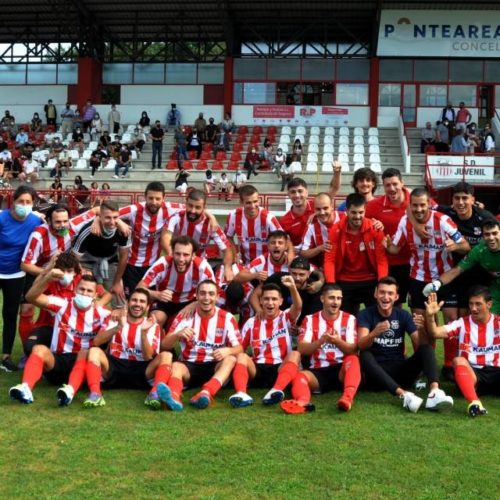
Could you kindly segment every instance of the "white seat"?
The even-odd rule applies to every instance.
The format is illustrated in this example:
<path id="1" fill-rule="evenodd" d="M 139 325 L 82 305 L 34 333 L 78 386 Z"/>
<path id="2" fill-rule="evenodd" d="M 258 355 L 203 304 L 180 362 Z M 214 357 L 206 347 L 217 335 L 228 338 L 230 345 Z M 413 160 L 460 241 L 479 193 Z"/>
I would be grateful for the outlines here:
<path id="1" fill-rule="evenodd" d="M 78 160 L 80 157 L 80 151 L 74 149 L 69 151 L 69 157 L 73 160 Z"/>
<path id="2" fill-rule="evenodd" d="M 58 158 L 61 160 L 66 160 L 71 157 L 68 150 L 64 150 L 59 153 Z"/>
<path id="3" fill-rule="evenodd" d="M 296 134 L 299 135 L 304 135 L 306 134 L 306 130 L 304 126 L 297 126 L 296 130 Z"/>
<path id="4" fill-rule="evenodd" d="M 371 136 L 378 136 L 379 134 L 379 132 L 377 128 L 375 127 L 370 127 L 368 131 L 368 135 Z"/>
<path id="5" fill-rule="evenodd" d="M 325 136 L 330 135 L 334 136 L 335 134 L 335 128 L 331 126 L 327 126 L 325 129 Z"/>
<path id="6" fill-rule="evenodd" d="M 72 133 L 68 133 L 66 137 L 66 141 L 72 141 Z"/>
<path id="7" fill-rule="evenodd" d="M 325 135 L 324 140 L 324 144 L 334 144 L 334 136 L 332 135 Z"/>
<path id="8" fill-rule="evenodd" d="M 380 150 L 379 145 L 373 144 L 369 146 L 369 153 L 372 154 L 380 154 Z"/>
<path id="9" fill-rule="evenodd" d="M 355 144 L 353 151 L 355 154 L 358 153 L 364 154 L 365 153 L 365 149 L 363 145 L 359 144 L 357 144 L 356 146 Z"/>
<path id="10" fill-rule="evenodd" d="M 370 154 L 369 159 L 370 164 L 375 163 L 380 164 L 381 162 L 380 155 L 378 154 L 372 154 L 374 153 Z"/>
<path id="11" fill-rule="evenodd" d="M 347 144 L 348 145 L 350 141 L 349 138 L 349 136 L 344 135 L 340 135 L 342 136 L 339 136 L 339 145 L 343 144 Z"/>
<path id="12" fill-rule="evenodd" d="M 132 142 L 132 137 L 130 133 L 124 133 L 121 140 L 122 143 L 128 144 Z"/>
<path id="13" fill-rule="evenodd" d="M 312 161 L 308 161 L 306 165 L 306 171 L 311 172 L 316 172 L 317 170 L 317 162 Z"/>
<path id="14" fill-rule="evenodd" d="M 324 145 L 323 150 L 324 153 L 333 153 L 334 151 L 334 145 L 329 143 Z"/>
<path id="15" fill-rule="evenodd" d="M 127 128 L 126 132 L 131 134 L 135 132 L 136 125 L 132 124 L 129 124 Z"/>
<path id="16" fill-rule="evenodd" d="M 87 167 L 87 160 L 83 158 L 79 158 L 76 164 L 76 169 L 86 169 Z"/>
<path id="17" fill-rule="evenodd" d="M 319 144 L 319 135 L 310 135 L 308 142 L 310 144 Z"/>
<path id="18" fill-rule="evenodd" d="M 308 152 L 311 153 L 318 153 L 319 151 L 319 145 L 314 143 L 308 145 Z"/>
<path id="19" fill-rule="evenodd" d="M 119 134 L 111 133 L 109 134 L 112 142 L 114 142 L 116 138 L 116 136 Z"/>
<path id="20" fill-rule="evenodd" d="M 82 157 L 83 159 L 88 160 L 89 160 L 92 154 L 93 150 L 89 149 L 87 149 L 83 152 Z"/>
<path id="21" fill-rule="evenodd" d="M 279 143 L 289 144 L 290 142 L 290 137 L 289 135 L 283 134 L 284 135 L 281 135 Z"/>
<path id="22" fill-rule="evenodd" d="M 349 136 L 349 128 L 344 126 L 342 127 L 341 127 L 339 131 L 339 135 L 345 135 Z"/>
<path id="23" fill-rule="evenodd" d="M 311 126 L 310 133 L 312 135 L 319 135 L 320 133 L 320 128 L 317 126 L 313 126 L 312 128 Z"/>
<path id="24" fill-rule="evenodd" d="M 378 136 L 369 136 L 368 144 L 371 145 L 379 145 L 379 141 Z"/>
<path id="25" fill-rule="evenodd" d="M 333 166 L 332 162 L 323 162 L 322 167 L 322 172 L 333 172 Z"/>
<path id="26" fill-rule="evenodd" d="M 291 127 L 289 126 L 283 126 L 281 130 L 281 134 L 284 135 L 291 135 Z"/>
<path id="27" fill-rule="evenodd" d="M 365 168 L 365 164 L 359 162 L 354 164 L 353 171 L 360 170 L 358 169 Z"/>
<path id="28" fill-rule="evenodd" d="M 305 141 L 305 136 L 302 134 L 296 134 L 294 141 L 298 139 L 299 139 L 301 143 L 302 145 Z"/>
<path id="29" fill-rule="evenodd" d="M 371 163 L 370 166 L 371 170 L 372 170 L 377 173 L 381 173 L 382 172 L 381 165 L 378 163 Z"/>
<path id="30" fill-rule="evenodd" d="M 318 154 L 316 153 L 308 153 L 307 158 L 307 162 L 317 162 L 318 160 Z"/>
<path id="31" fill-rule="evenodd" d="M 338 150 L 339 154 L 340 153 L 348 154 L 349 152 L 349 145 L 347 144 L 340 144 Z"/>
<path id="32" fill-rule="evenodd" d="M 344 170 L 348 170 L 349 168 L 349 158 L 347 154 L 345 153 L 339 153 L 338 157 L 338 161 L 341 163 L 342 167 Z"/>
<path id="33" fill-rule="evenodd" d="M 353 156 L 353 162 L 356 163 L 363 163 L 364 165 L 364 154 L 360 153 L 355 153 Z"/>
<path id="34" fill-rule="evenodd" d="M 91 141 L 91 137 L 89 133 L 84 133 L 83 136 L 84 136 L 83 139 L 84 143 L 89 143 Z"/>
<path id="35" fill-rule="evenodd" d="M 358 144 L 362 145 L 364 144 L 364 140 L 363 136 L 361 136 L 357 135 L 359 136 L 354 136 L 353 142 L 356 146 Z"/>
<path id="36" fill-rule="evenodd" d="M 47 163 L 47 169 L 48 167 L 51 171 L 54 168 L 57 163 L 57 159 L 55 158 L 50 158 Z"/>
<path id="37" fill-rule="evenodd" d="M 114 159 L 109 159 L 105 167 L 103 167 L 107 170 L 114 170 L 114 169 L 116 165 L 116 160 Z"/>
<path id="38" fill-rule="evenodd" d="M 362 127 L 355 127 L 354 130 L 354 136 L 362 136 L 364 135 L 364 131 Z"/>
<path id="39" fill-rule="evenodd" d="M 280 143 L 278 147 L 285 153 L 287 153 L 289 149 L 288 147 L 288 143 Z"/>
<path id="40" fill-rule="evenodd" d="M 328 163 L 326 162 L 333 163 L 334 158 L 332 153 L 324 153 L 323 156 L 323 163 Z"/>
<path id="41" fill-rule="evenodd" d="M 98 148 L 98 142 L 96 141 L 90 141 L 88 145 L 88 149 L 92 150 L 92 151 Z"/>
<path id="42" fill-rule="evenodd" d="M 137 160 L 138 157 L 137 152 L 135 149 L 133 150 L 131 150 L 131 159 L 133 160 Z"/>
<path id="43" fill-rule="evenodd" d="M 63 134 L 61 132 L 57 132 L 57 133 L 50 134 L 46 134 L 46 139 L 49 139 L 51 137 L 53 139 L 57 137 L 62 141 L 63 139 Z M 68 134 L 70 135 L 70 138 L 72 138 L 72 134 Z"/>

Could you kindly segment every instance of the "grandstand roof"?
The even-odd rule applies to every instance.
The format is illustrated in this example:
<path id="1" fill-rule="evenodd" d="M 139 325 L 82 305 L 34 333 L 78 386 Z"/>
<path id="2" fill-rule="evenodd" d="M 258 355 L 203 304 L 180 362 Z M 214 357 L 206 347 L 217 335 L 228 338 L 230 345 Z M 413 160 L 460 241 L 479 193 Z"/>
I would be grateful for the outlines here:
<path id="1" fill-rule="evenodd" d="M 292 41 L 311 42 L 349 42 L 370 43 L 377 34 L 379 11 L 386 8 L 407 9 L 493 9 L 495 2 L 488 1 L 452 0 L 421 1 L 373 0 L 198 0 L 184 1 L 162 0 L 3 0 L 0 9 L 0 43 L 29 42 L 79 42 L 97 38 L 102 42 L 162 41 L 206 41 L 225 42 L 229 51 L 241 42 Z"/>

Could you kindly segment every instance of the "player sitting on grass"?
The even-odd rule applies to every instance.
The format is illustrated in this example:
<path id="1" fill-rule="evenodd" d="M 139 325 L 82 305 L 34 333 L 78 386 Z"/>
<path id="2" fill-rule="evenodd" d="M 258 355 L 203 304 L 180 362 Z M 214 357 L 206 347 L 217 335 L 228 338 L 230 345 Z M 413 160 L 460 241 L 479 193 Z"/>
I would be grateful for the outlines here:
<path id="1" fill-rule="evenodd" d="M 47 309 L 56 315 L 50 349 L 41 343 L 34 346 L 25 366 L 21 383 L 11 388 L 9 392 L 10 397 L 24 403 L 33 403 L 32 389 L 44 374 L 46 379 L 55 384 L 65 384 L 57 390 L 57 397 L 60 407 L 69 405 L 85 378 L 86 362 L 88 351 L 96 335 L 107 328 L 110 312 L 95 303 L 97 292 L 97 282 L 91 274 L 82 276 L 76 287 L 74 297 L 68 299 L 43 293 L 49 282 L 64 279 L 63 270 L 53 268 L 36 281 L 26 296 L 27 301 L 40 308 Z"/>
<path id="2" fill-rule="evenodd" d="M 229 398 L 230 403 L 234 408 L 248 406 L 253 403 L 253 398 L 246 393 L 249 379 L 254 387 L 272 387 L 262 399 L 263 404 L 270 405 L 282 401 L 284 397 L 284 390 L 297 374 L 300 361 L 300 354 L 296 351 L 292 351 L 291 329 L 301 313 L 302 301 L 292 277 L 288 275 L 281 278 L 282 284 L 289 289 L 292 299 L 292 306 L 284 311 L 279 310 L 283 300 L 280 288 L 277 284 L 267 284 L 262 287 L 262 293 L 260 300 L 262 311 L 261 315 L 250 318 L 245 324 L 242 330 L 243 345 L 245 349 L 250 345 L 252 356 L 242 353 L 237 356 L 237 363 L 233 373 L 233 381 L 236 393 Z"/>
<path id="3" fill-rule="evenodd" d="M 309 369 L 301 371 L 296 375 L 292 383 L 292 395 L 294 399 L 281 402 L 281 407 L 286 413 L 295 414 L 313 410 L 314 406 L 310 404 L 311 396 L 311 391 L 323 393 L 335 389 L 342 389 L 343 393 L 337 404 L 338 410 L 349 411 L 361 380 L 360 365 L 357 355 L 357 341 L 356 320 L 354 316 L 340 310 L 342 302 L 342 290 L 338 284 L 328 283 L 322 287 L 321 294 L 322 310 L 304 318 L 299 338 L 298 351 L 304 356 L 310 356 Z"/>
<path id="4" fill-rule="evenodd" d="M 436 326 L 436 315 L 441 309 L 443 302 L 437 302 L 437 297 L 435 293 L 430 294 L 426 304 L 426 321 L 429 334 L 435 338 L 458 338 L 458 355 L 453 361 L 455 381 L 462 393 L 469 403 L 467 412 L 472 417 L 488 414 L 479 399 L 478 394 L 490 393 L 500 395 L 500 316 L 490 312 L 492 305 L 492 297 L 488 288 L 483 286 L 475 286 L 469 292 L 469 305 L 470 315 L 458 319 L 443 326 Z"/>
<path id="5" fill-rule="evenodd" d="M 168 352 L 159 352 L 161 340 L 161 329 L 153 316 L 145 317 L 149 313 L 150 295 L 148 289 L 136 288 L 130 296 L 127 306 L 127 314 L 119 317 L 117 321 L 110 323 L 107 330 L 98 334 L 94 340 L 94 346 L 89 350 L 86 371 L 87 382 L 90 392 L 83 404 L 85 408 L 102 407 L 105 403 L 101 390 L 101 379 L 107 388 L 121 387 L 143 389 L 152 387 L 145 401 L 145 405 L 154 410 L 160 409 L 161 404 L 156 391 L 157 384 L 161 382 L 166 383 L 170 377 L 172 364 L 172 354 Z M 102 348 L 109 342 L 109 347 L 106 353 Z"/>
<path id="6" fill-rule="evenodd" d="M 172 374 L 167 384 L 163 383 L 158 384 L 157 390 L 160 398 L 172 411 L 179 411 L 184 408 L 181 401 L 183 386 L 198 387 L 203 384 L 200 392 L 191 398 L 190 404 L 199 409 L 205 409 L 213 402 L 213 398 L 230 376 L 235 364 L 235 356 L 242 352 L 240 337 L 237 321 L 232 314 L 216 306 L 218 295 L 218 286 L 211 280 L 204 280 L 198 285 L 196 293 L 196 308 L 195 313 L 187 317 L 179 314 L 175 319 L 168 333 L 162 342 L 162 350 L 172 350 L 178 341 L 180 345 L 180 361 L 173 363 Z"/>

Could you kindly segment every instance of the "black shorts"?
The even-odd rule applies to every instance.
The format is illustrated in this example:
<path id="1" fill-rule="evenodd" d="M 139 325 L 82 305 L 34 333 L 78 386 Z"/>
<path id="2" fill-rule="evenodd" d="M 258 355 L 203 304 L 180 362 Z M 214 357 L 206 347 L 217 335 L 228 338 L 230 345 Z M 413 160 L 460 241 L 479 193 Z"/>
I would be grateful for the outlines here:
<path id="1" fill-rule="evenodd" d="M 377 283 L 374 279 L 369 281 L 347 282 L 338 282 L 342 290 L 343 297 L 342 304 L 342 310 L 352 314 L 356 314 L 360 304 L 364 304 L 366 307 L 375 304 L 374 292 Z"/>
<path id="2" fill-rule="evenodd" d="M 457 293 L 457 303 L 459 308 L 468 308 L 469 296 L 469 290 L 475 286 L 480 285 L 489 287 L 491 282 L 491 276 L 483 269 L 479 266 L 475 266 L 474 268 L 459 275 L 452 283 Z"/>
<path id="3" fill-rule="evenodd" d="M 122 278 L 124 287 L 124 291 L 127 298 L 128 299 L 137 286 L 137 285 L 142 279 L 146 273 L 149 267 L 143 267 L 135 266 L 127 264 L 127 265 Z"/>
<path id="4" fill-rule="evenodd" d="M 318 382 L 319 386 L 319 392 L 324 393 L 333 390 L 343 390 L 343 383 L 339 379 L 339 374 L 343 364 L 338 364 L 327 367 L 316 369 L 308 369 L 316 378 Z"/>
<path id="5" fill-rule="evenodd" d="M 393 265 L 389 266 L 389 276 L 393 277 L 397 281 L 398 285 L 398 293 L 399 297 L 396 303 L 398 304 L 402 304 L 406 303 L 409 289 L 410 273 L 411 266 L 408 264 L 403 264 L 401 265 Z"/>
<path id="6" fill-rule="evenodd" d="M 485 366 L 483 369 L 473 368 L 475 374 L 477 379 L 477 384 L 476 388 L 479 395 L 488 394 L 500 395 L 500 368 L 496 367 Z"/>
<path id="7" fill-rule="evenodd" d="M 55 363 L 53 369 L 44 373 L 45 378 L 51 383 L 55 385 L 61 385 L 67 383 L 71 372 L 75 363 L 77 357 L 77 353 L 66 353 L 62 354 L 54 354 Z"/>
<path id="8" fill-rule="evenodd" d="M 409 306 L 413 309 L 420 309 L 425 310 L 425 303 L 427 299 L 424 296 L 422 292 L 427 283 L 425 282 L 410 278 L 409 285 Z M 456 289 L 453 283 L 441 287 L 437 295 L 438 297 L 438 301 L 444 301 L 443 308 L 457 308 L 457 296 Z"/>
<path id="9" fill-rule="evenodd" d="M 123 388 L 140 389 L 148 389 L 150 386 L 148 379 L 146 377 L 146 369 L 150 361 L 136 361 L 116 358 L 115 356 L 106 355 L 109 363 L 109 369 L 104 382 L 103 386 L 107 388 L 115 388 L 119 387 Z"/>
<path id="10" fill-rule="evenodd" d="M 192 301 L 180 303 L 167 302 L 159 301 L 155 301 L 151 307 L 151 312 L 156 310 L 164 312 L 167 316 L 167 318 L 173 318 L 186 306 L 192 302 Z"/>
<path id="11" fill-rule="evenodd" d="M 26 273 L 24 283 L 23 292 L 21 300 L 21 304 L 25 304 L 28 303 L 25 298 L 26 295 L 32 286 L 36 278 L 36 276 L 29 274 Z"/>
<path id="12" fill-rule="evenodd" d="M 279 364 L 269 365 L 271 364 L 256 364 L 256 375 L 250 382 L 251 387 L 260 388 L 271 388 L 274 384 L 278 375 L 278 372 L 281 365 Z"/>
<path id="13" fill-rule="evenodd" d="M 199 387 L 206 383 L 214 374 L 217 366 L 217 362 L 197 363 L 184 361 L 182 362 L 188 370 L 190 375 L 190 379 L 187 383 L 187 388 Z"/>

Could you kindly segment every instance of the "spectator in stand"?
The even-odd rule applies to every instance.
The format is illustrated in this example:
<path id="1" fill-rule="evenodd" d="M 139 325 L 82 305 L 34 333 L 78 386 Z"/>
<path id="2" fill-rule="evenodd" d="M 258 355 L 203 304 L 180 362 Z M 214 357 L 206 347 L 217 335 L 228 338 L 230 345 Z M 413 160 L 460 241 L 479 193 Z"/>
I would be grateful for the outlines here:
<path id="1" fill-rule="evenodd" d="M 232 178 L 230 188 L 230 195 L 234 192 L 239 192 L 240 189 L 244 186 L 245 186 L 247 178 L 246 178 L 245 174 L 242 173 L 239 167 L 238 168 Z"/>
<path id="2" fill-rule="evenodd" d="M 188 177 L 190 176 L 189 172 L 181 168 L 177 173 L 175 179 L 175 190 L 181 194 L 182 195 L 186 194 L 188 187 Z"/>
<path id="3" fill-rule="evenodd" d="M 177 157 L 178 163 L 178 168 L 182 168 L 182 161 L 188 159 L 187 154 L 187 150 L 186 148 L 187 144 L 186 137 L 183 130 L 180 125 L 175 127 L 175 131 L 174 138 L 176 146 Z"/>
<path id="4" fill-rule="evenodd" d="M 108 114 L 108 126 L 111 133 L 118 134 L 120 131 L 121 117 L 120 112 L 116 109 L 116 105 L 112 104 L 110 112 Z"/>
<path id="5" fill-rule="evenodd" d="M 467 130 L 466 133 L 468 137 L 470 144 L 470 152 L 473 153 L 476 149 L 479 150 L 481 141 L 480 140 L 479 133 L 476 122 L 472 122 L 467 126 Z"/>
<path id="6" fill-rule="evenodd" d="M 8 150 L 8 145 L 4 139 L 4 138 L 1 134 L 0 136 L 0 153 L 6 150 Z"/>
<path id="7" fill-rule="evenodd" d="M 209 194 L 215 191 L 217 187 L 217 181 L 216 177 L 214 177 L 211 170 L 207 169 L 205 173 L 206 175 L 204 182 L 204 193 Z"/>
<path id="8" fill-rule="evenodd" d="M 5 110 L 5 111 L 4 115 L 0 121 L 0 125 L 4 131 L 10 131 L 12 124 L 13 120 L 15 124 L 15 117 L 11 115 L 9 110 Z"/>
<path id="9" fill-rule="evenodd" d="M 67 101 L 65 109 L 61 113 L 61 132 L 63 137 L 67 137 L 67 135 L 73 132 L 73 124 L 75 116 L 75 112 Z"/>
<path id="10" fill-rule="evenodd" d="M 271 163 L 272 165 L 273 171 L 275 171 L 277 175 L 278 179 L 281 178 L 281 167 L 286 164 L 286 156 L 283 152 L 281 148 L 278 148 L 276 153 Z"/>
<path id="11" fill-rule="evenodd" d="M 284 192 L 285 186 L 293 179 L 294 175 L 293 171 L 292 170 L 291 165 L 287 165 L 286 161 L 285 163 L 281 165 L 280 169 L 281 181 L 282 179 L 281 188 L 280 192 Z"/>
<path id="12" fill-rule="evenodd" d="M 141 127 L 149 127 L 150 125 L 150 119 L 147 112 L 145 111 L 144 110 L 141 114 L 141 117 L 138 123 Z"/>
<path id="13" fill-rule="evenodd" d="M 368 167 L 364 167 L 355 171 L 351 184 L 355 192 L 361 194 L 365 199 L 368 204 L 375 196 L 374 194 L 378 186 L 378 177 L 376 173 Z M 346 211 L 346 202 L 342 202 L 337 208 L 338 211 Z M 331 193 L 333 197 L 335 193 L 332 189 L 335 178 L 331 182 Z"/>
<path id="14" fill-rule="evenodd" d="M 201 155 L 202 149 L 202 137 L 195 128 L 188 137 L 187 140 L 187 151 L 196 151 L 196 155 L 197 159 L 199 159 Z"/>
<path id="15" fill-rule="evenodd" d="M 0 157 L 0 188 L 4 188 L 9 186 L 9 183 L 8 172 L 5 166 L 4 160 Z M 3 196 L 1 200 L 0 198 L 0 207 L 3 200 Z"/>
<path id="16" fill-rule="evenodd" d="M 120 170 L 124 169 L 121 174 L 122 179 L 126 177 L 131 166 L 131 155 L 130 151 L 126 145 L 122 145 L 120 151 L 118 160 L 115 166 L 115 173 L 113 178 L 117 179 L 120 175 Z"/>
<path id="17" fill-rule="evenodd" d="M 44 107 L 45 117 L 46 115 L 46 121 L 48 126 L 56 126 L 57 112 L 55 105 L 53 103 L 52 99 L 49 99 L 47 103 Z"/>
<path id="18" fill-rule="evenodd" d="M 167 124 L 166 122 L 167 127 L 170 126 L 177 126 L 181 125 L 181 115 L 175 103 L 171 103 L 171 108 L 167 114 Z"/>
<path id="19" fill-rule="evenodd" d="M 224 193 L 226 201 L 229 201 L 229 196 L 230 190 L 229 181 L 227 178 L 227 173 L 223 172 L 220 179 L 218 180 L 217 184 L 218 196 L 218 200 L 221 200 L 221 197 L 223 193 Z"/>
<path id="20" fill-rule="evenodd" d="M 247 180 L 249 180 L 252 173 L 256 176 L 258 175 L 256 168 L 258 168 L 259 160 L 259 156 L 256 151 L 255 147 L 251 147 L 253 148 L 247 153 L 244 163 L 244 167 L 247 172 Z"/>
<path id="21" fill-rule="evenodd" d="M 442 109 L 441 116 L 441 122 L 445 124 L 448 128 L 449 133 L 448 136 L 450 139 L 453 135 L 453 133 L 455 126 L 456 114 L 451 102 L 448 102 L 446 107 Z M 448 143 L 449 145 L 449 140 Z"/>
<path id="22" fill-rule="evenodd" d="M 86 132 L 90 129 L 92 121 L 94 117 L 97 112 L 96 108 L 93 106 L 92 101 L 88 99 L 83 109 L 82 119 L 83 129 Z"/>
<path id="23" fill-rule="evenodd" d="M 104 125 L 100 116 L 99 113 L 96 113 L 91 123 L 91 128 L 90 132 L 92 139 L 93 140 L 97 140 L 97 138 L 101 136 L 104 128 Z"/>
<path id="24" fill-rule="evenodd" d="M 150 138 L 152 141 L 152 171 L 156 168 L 161 169 L 163 141 L 165 133 L 161 125 L 159 120 L 155 120 L 155 125 L 150 131 Z"/>
<path id="25" fill-rule="evenodd" d="M 22 182 L 34 183 L 38 180 L 38 176 L 39 166 L 38 162 L 33 159 L 31 153 L 27 153 L 26 158 L 23 164 L 23 169 L 21 173 L 19 173 L 19 180 Z"/>
<path id="26" fill-rule="evenodd" d="M 264 142 L 260 156 L 261 163 L 263 162 L 267 162 L 267 164 L 271 167 L 273 163 L 273 146 L 270 140 L 266 137 L 264 141 Z"/>
<path id="27" fill-rule="evenodd" d="M 51 200 L 55 203 L 58 203 L 62 197 L 63 185 L 61 181 L 59 176 L 54 177 L 54 181 L 51 185 L 50 196 Z"/>
<path id="28" fill-rule="evenodd" d="M 200 112 L 197 119 L 195 120 L 194 125 L 194 129 L 202 140 L 206 140 L 206 133 L 207 123 L 202 112 Z"/>
<path id="29" fill-rule="evenodd" d="M 483 131 L 481 135 L 482 135 L 482 152 L 494 152 L 495 150 L 495 137 L 491 130 L 491 127 L 489 123 L 486 123 Z"/>
<path id="30" fill-rule="evenodd" d="M 420 152 L 423 153 L 433 150 L 428 146 L 434 146 L 434 150 L 437 139 L 436 131 L 432 128 L 432 124 L 428 120 L 425 127 L 421 131 L 421 145 Z"/>
<path id="31" fill-rule="evenodd" d="M 225 132 L 223 128 L 221 127 L 220 126 L 216 135 L 214 151 L 214 155 L 215 157 L 218 151 L 222 151 L 227 152 L 229 149 L 229 134 Z"/>
<path id="32" fill-rule="evenodd" d="M 109 184 L 105 182 L 101 185 L 101 186 L 99 202 L 101 203 L 105 202 L 109 200 L 111 195 L 111 188 Z"/>
<path id="33" fill-rule="evenodd" d="M 463 101 L 459 103 L 459 109 L 456 113 L 456 130 L 462 130 L 465 132 L 468 124 L 471 122 L 472 116 L 469 110 L 465 107 L 465 103 Z"/>
<path id="34" fill-rule="evenodd" d="M 42 131 L 42 121 L 39 116 L 39 114 L 35 112 L 31 121 L 30 126 L 30 131 L 36 133 L 38 133 Z"/>
<path id="35" fill-rule="evenodd" d="M 451 144 L 451 153 L 467 153 L 469 150 L 470 143 L 467 137 L 465 136 L 464 129 L 458 128 L 456 134 L 453 138 Z"/>
<path id="36" fill-rule="evenodd" d="M 90 206 L 93 207 L 100 205 L 99 196 L 99 187 L 98 182 L 94 181 L 91 183 L 90 194 Z"/>
<path id="37" fill-rule="evenodd" d="M 99 150 L 96 150 L 92 151 L 91 156 L 89 160 L 89 165 L 91 168 L 91 178 L 93 178 L 95 174 L 95 173 L 101 165 L 101 157 L 100 152 Z"/>
<path id="38" fill-rule="evenodd" d="M 234 122 L 231 117 L 230 113 L 226 112 L 224 116 L 224 118 L 220 125 L 224 131 L 228 134 L 233 134 L 236 130 L 236 126 Z"/>
<path id="39" fill-rule="evenodd" d="M 72 135 L 72 141 L 70 145 L 70 148 L 75 149 L 79 149 L 80 153 L 82 153 L 85 147 L 84 140 L 84 134 L 82 130 L 78 127 L 79 128 L 76 128 Z"/>
<path id="40" fill-rule="evenodd" d="M 302 155 L 303 151 L 302 145 L 300 139 L 296 138 L 298 139 L 295 139 L 292 149 L 292 155 L 295 155 L 298 162 L 299 161 L 300 163 Z"/>
<path id="41" fill-rule="evenodd" d="M 449 122 L 446 120 L 442 122 L 438 121 L 436 128 L 437 139 L 436 146 L 436 151 L 441 152 L 449 152 L 450 137 L 449 126 Z"/>
<path id="42" fill-rule="evenodd" d="M 209 123 L 206 128 L 206 141 L 210 143 L 215 143 L 218 131 L 218 127 L 214 123 L 214 118 L 212 117 L 210 118 L 209 119 Z"/>
<path id="43" fill-rule="evenodd" d="M 24 128 L 24 127 L 19 130 L 19 132 L 16 136 L 15 141 L 16 142 L 15 147 L 18 148 L 22 147 L 28 144 L 29 140 L 29 138 L 28 134 Z"/>
<path id="44" fill-rule="evenodd" d="M 137 153 L 141 153 L 144 146 L 146 142 L 146 137 L 142 126 L 139 126 L 134 129 L 134 133 L 135 135 L 133 139 L 133 144 L 134 148 L 139 152 Z"/>

